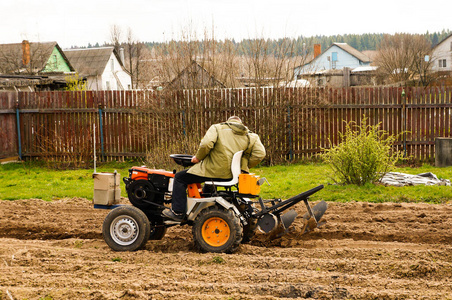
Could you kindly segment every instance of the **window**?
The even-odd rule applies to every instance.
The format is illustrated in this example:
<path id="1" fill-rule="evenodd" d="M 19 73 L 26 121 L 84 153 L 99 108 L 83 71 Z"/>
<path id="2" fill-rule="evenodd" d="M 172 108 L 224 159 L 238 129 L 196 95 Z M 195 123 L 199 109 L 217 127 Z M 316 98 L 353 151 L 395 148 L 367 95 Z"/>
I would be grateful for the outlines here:
<path id="1" fill-rule="evenodd" d="M 446 68 L 447 66 L 446 59 L 441 59 L 437 61 L 439 62 L 439 68 Z"/>
<path id="2" fill-rule="evenodd" d="M 338 61 L 338 53 L 336 52 L 332 52 L 332 60 L 333 62 Z"/>
<path id="3" fill-rule="evenodd" d="M 111 81 L 106 81 L 106 90 L 110 90 L 111 89 L 110 82 Z"/>
<path id="4" fill-rule="evenodd" d="M 111 71 L 114 72 L 114 61 L 115 60 L 111 59 Z"/>
<path id="5" fill-rule="evenodd" d="M 336 69 L 336 65 L 338 60 L 338 53 L 336 52 L 332 52 L 332 69 Z"/>

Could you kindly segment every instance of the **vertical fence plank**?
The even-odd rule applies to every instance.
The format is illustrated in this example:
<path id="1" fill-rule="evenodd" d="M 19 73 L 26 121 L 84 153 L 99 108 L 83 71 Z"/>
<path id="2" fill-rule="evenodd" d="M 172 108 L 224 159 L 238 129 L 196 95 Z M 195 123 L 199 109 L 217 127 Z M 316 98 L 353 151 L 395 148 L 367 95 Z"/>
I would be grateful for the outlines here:
<path id="1" fill-rule="evenodd" d="M 86 148 L 92 149 L 93 140 L 76 132 L 92 132 L 92 123 L 96 124 L 96 146 L 100 154 L 99 104 L 103 109 L 103 129 L 106 152 L 109 160 L 143 156 L 149 147 L 168 147 L 184 136 L 184 130 L 191 140 L 200 140 L 211 123 L 221 122 L 231 115 L 240 115 L 245 124 L 260 135 L 268 151 L 270 161 L 279 162 L 289 159 L 299 160 L 311 157 L 323 148 L 328 148 L 340 142 L 339 134 L 345 130 L 345 121 L 359 123 L 364 115 L 371 126 L 381 122 L 383 129 L 392 134 L 399 134 L 407 126 L 407 154 L 419 160 L 432 161 L 434 156 L 434 139 L 439 136 L 450 137 L 452 121 L 451 86 L 436 88 L 406 88 L 406 109 L 402 112 L 403 102 L 401 96 L 402 88 L 383 87 L 321 88 L 261 88 L 184 91 L 175 92 L 167 96 L 149 91 L 25 92 L 18 93 L 20 109 L 20 129 L 22 137 L 22 151 L 27 158 L 43 155 L 42 151 L 65 152 L 64 145 L 79 144 Z M 0 93 L 0 119 L 2 132 L 0 140 L 13 140 L 0 145 L 0 156 L 17 152 L 17 132 L 15 122 L 15 93 Z M 140 135 L 134 131 L 143 124 L 147 124 Z M 403 146 L 403 137 L 399 143 Z"/>

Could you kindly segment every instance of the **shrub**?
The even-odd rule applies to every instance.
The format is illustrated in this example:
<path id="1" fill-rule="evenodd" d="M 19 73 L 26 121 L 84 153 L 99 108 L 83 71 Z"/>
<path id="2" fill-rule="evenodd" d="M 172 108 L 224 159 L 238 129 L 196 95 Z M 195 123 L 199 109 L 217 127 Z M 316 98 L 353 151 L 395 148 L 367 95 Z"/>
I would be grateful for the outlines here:
<path id="1" fill-rule="evenodd" d="M 328 163 L 333 170 L 336 178 L 340 183 L 361 185 L 378 181 L 389 171 L 394 167 L 400 156 L 400 151 L 393 149 L 393 145 L 396 140 L 396 136 L 388 134 L 386 131 L 379 129 L 381 123 L 373 126 L 367 124 L 367 118 L 364 118 L 359 126 L 354 122 L 346 123 L 346 128 L 345 133 L 339 133 L 342 142 L 338 145 L 326 150 L 322 155 L 323 160 Z"/>

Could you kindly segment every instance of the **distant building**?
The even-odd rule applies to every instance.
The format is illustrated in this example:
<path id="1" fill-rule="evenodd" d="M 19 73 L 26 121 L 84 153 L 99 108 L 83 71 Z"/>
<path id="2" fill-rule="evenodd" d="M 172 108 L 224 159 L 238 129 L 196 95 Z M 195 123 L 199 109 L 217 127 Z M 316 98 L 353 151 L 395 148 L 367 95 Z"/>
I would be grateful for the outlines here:
<path id="1" fill-rule="evenodd" d="M 66 49 L 64 52 L 72 64 L 79 75 L 87 79 L 87 90 L 130 90 L 132 87 L 132 82 L 130 73 L 125 68 L 123 62 L 123 55 L 121 55 L 116 51 L 114 47 L 102 47 L 98 48 L 78 49 Z"/>
<path id="2" fill-rule="evenodd" d="M 62 50 L 56 42 L 32 43 L 25 40 L 22 43 L 0 44 L 0 73 L 5 74 L 26 74 L 30 75 L 56 73 L 70 73 L 74 71 L 74 69 Z"/>
<path id="3" fill-rule="evenodd" d="M 314 52 L 314 59 L 309 62 L 294 69 L 294 78 L 301 78 L 299 75 L 303 74 L 316 73 L 329 70 L 341 70 L 345 68 L 353 69 L 364 66 L 370 66 L 371 61 L 368 57 L 359 51 L 345 43 L 334 43 L 322 53 L 321 52 L 320 45 L 315 45 Z"/>
<path id="4" fill-rule="evenodd" d="M 432 64 L 432 70 L 436 72 L 452 72 L 452 34 L 451 34 L 439 43 L 433 48 L 432 55 L 432 59 L 434 60 Z"/>
<path id="5" fill-rule="evenodd" d="M 341 70 L 326 70 L 315 72 L 302 74 L 298 77 L 309 81 L 311 84 L 311 86 L 318 87 L 333 87 L 338 88 L 342 87 L 359 86 L 374 86 L 379 84 L 376 74 L 377 67 L 373 66 L 368 66 L 364 67 L 358 67 L 354 69 L 344 68 Z"/>
<path id="6" fill-rule="evenodd" d="M 193 60 L 189 66 L 188 66 L 179 73 L 165 88 L 176 89 L 198 89 L 219 88 L 223 88 L 226 86 L 213 76 L 204 68 L 200 64 Z"/>
<path id="7" fill-rule="evenodd" d="M 24 40 L 22 43 L 0 44 L 0 89 L 5 90 L 50 90 L 61 89 L 66 86 L 66 76 L 74 73 L 75 70 L 60 47 L 56 42 L 42 42 L 35 43 Z"/>

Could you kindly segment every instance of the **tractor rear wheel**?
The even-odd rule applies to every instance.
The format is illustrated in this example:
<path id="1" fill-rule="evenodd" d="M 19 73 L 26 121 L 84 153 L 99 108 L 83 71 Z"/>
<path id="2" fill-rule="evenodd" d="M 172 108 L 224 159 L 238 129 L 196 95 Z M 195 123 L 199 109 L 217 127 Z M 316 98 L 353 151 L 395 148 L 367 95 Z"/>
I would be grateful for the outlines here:
<path id="1" fill-rule="evenodd" d="M 208 252 L 232 253 L 238 248 L 242 239 L 243 228 L 239 218 L 230 210 L 226 210 L 217 206 L 212 206 L 201 211 L 195 220 L 193 228 L 193 234 L 196 247 L 201 251 Z"/>
<path id="2" fill-rule="evenodd" d="M 149 202 L 155 202 L 157 197 L 156 196 L 156 192 L 153 185 L 149 181 L 145 180 L 136 180 L 129 184 L 127 191 L 129 200 L 134 206 L 140 209 L 145 210 L 154 208 L 156 207 Z"/>
<path id="3" fill-rule="evenodd" d="M 105 241 L 110 247 L 112 249 L 116 251 L 134 251 L 144 247 L 149 238 L 150 232 L 150 224 L 146 215 L 139 209 L 133 206 L 128 205 L 124 206 L 121 206 L 114 209 L 107 215 L 103 223 L 102 232 Z"/>

